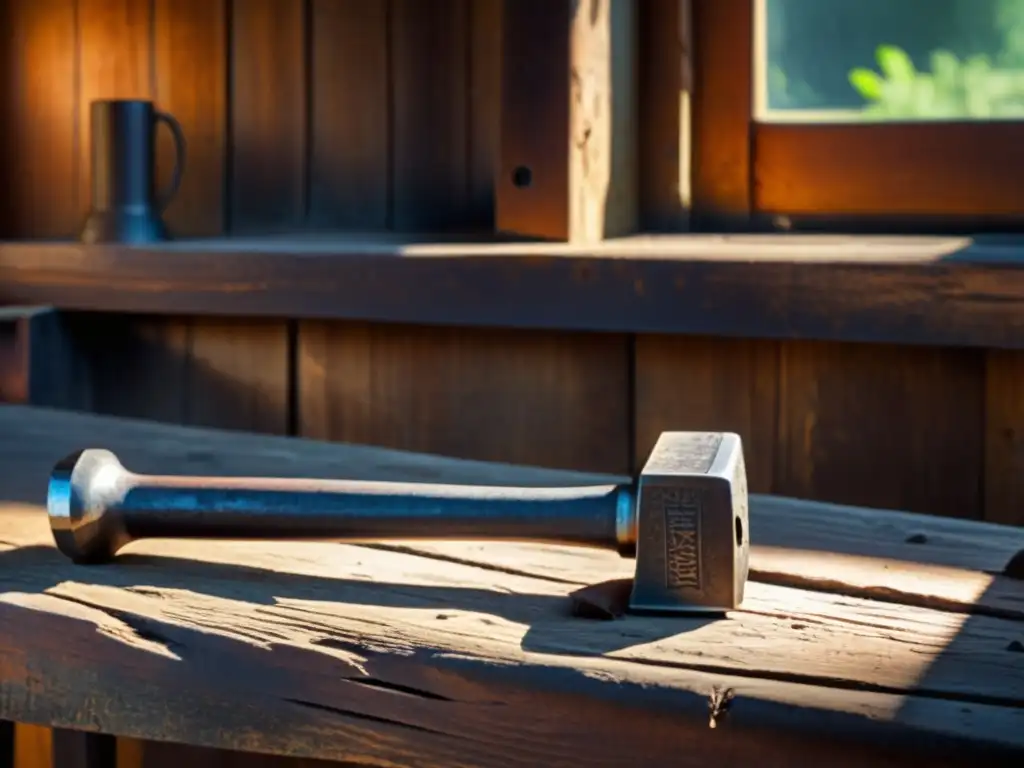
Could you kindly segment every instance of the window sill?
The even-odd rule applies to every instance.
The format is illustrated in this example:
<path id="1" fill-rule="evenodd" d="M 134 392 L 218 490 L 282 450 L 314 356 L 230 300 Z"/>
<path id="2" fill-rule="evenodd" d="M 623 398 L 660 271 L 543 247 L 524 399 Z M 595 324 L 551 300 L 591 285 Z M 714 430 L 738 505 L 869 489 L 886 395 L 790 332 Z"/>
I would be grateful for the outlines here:
<path id="1" fill-rule="evenodd" d="M 443 242 L 387 236 L 328 235 L 179 241 L 154 247 L 88 246 L 70 242 L 0 242 L 0 303 L 44 304 L 71 310 L 339 319 L 443 325 L 710 335 L 1024 348 L 1024 238 L 893 237 L 784 235 L 701 235 L 628 237 L 590 246 L 531 243 Z"/>

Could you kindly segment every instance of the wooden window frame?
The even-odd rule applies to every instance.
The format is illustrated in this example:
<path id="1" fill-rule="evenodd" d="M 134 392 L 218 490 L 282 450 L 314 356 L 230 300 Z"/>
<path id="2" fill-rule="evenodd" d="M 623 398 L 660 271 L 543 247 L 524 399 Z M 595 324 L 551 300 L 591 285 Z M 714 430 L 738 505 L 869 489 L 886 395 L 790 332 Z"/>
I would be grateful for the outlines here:
<path id="1" fill-rule="evenodd" d="M 694 115 L 694 212 L 696 220 L 717 228 L 806 228 L 932 232 L 1019 229 L 1024 221 L 1024 121 L 968 121 L 855 124 L 767 123 L 756 120 L 757 80 L 754 66 L 763 48 L 758 26 L 764 0 L 692 0 L 696 81 Z"/>

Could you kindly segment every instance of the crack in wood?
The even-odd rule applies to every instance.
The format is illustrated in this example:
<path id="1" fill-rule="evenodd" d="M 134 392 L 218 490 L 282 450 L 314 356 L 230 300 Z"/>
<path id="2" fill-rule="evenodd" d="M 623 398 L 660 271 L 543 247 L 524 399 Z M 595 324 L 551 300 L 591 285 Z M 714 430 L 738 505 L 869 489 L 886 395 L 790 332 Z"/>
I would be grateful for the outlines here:
<path id="1" fill-rule="evenodd" d="M 347 709 L 294 698 L 282 698 L 284 702 L 297 706 L 338 715 L 343 717 L 394 726 L 434 735 L 465 740 L 466 737 L 455 733 L 443 731 L 405 722 L 400 720 L 367 714 Z"/>

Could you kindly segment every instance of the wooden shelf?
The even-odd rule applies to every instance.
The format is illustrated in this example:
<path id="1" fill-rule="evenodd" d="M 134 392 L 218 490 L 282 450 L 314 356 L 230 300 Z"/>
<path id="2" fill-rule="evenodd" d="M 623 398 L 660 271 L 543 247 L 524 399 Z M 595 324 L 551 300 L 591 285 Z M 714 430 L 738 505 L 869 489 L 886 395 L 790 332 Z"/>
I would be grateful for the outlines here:
<path id="1" fill-rule="evenodd" d="M 0 242 L 0 303 L 47 304 L 71 310 L 342 319 L 426 324 L 622 332 L 643 332 L 1024 348 L 1024 238 L 779 235 L 735 235 L 640 236 L 611 240 L 590 246 L 373 235 L 320 235 L 177 241 L 154 247 L 88 246 L 70 242 Z"/>

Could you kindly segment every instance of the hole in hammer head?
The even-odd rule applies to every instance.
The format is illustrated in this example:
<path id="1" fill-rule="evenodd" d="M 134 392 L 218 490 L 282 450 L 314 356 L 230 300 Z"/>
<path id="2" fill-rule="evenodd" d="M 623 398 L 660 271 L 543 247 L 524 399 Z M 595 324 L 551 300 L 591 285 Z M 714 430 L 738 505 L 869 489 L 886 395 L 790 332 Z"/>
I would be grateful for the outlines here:
<path id="1" fill-rule="evenodd" d="M 515 187 L 520 188 L 528 188 L 532 183 L 532 172 L 530 168 L 526 166 L 517 166 L 512 173 L 512 182 Z"/>

